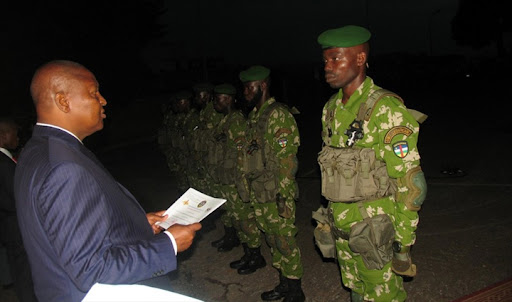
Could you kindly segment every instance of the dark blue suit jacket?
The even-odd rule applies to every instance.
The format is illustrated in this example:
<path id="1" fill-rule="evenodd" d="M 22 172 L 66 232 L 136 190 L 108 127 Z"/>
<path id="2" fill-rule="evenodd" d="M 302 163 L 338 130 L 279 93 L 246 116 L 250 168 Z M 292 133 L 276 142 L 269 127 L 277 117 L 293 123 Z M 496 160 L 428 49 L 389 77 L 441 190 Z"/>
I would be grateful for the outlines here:
<path id="1" fill-rule="evenodd" d="M 130 284 L 166 274 L 176 268 L 176 258 L 170 238 L 164 233 L 154 235 L 146 217 L 145 212 L 133 196 L 115 180 L 91 152 L 78 139 L 63 131 L 50 127 L 36 125 L 33 134 L 20 155 L 16 169 L 14 186 L 18 217 L 24 243 L 30 260 L 36 293 L 40 301 L 81 301 L 87 292 L 95 282 L 111 284 Z"/>

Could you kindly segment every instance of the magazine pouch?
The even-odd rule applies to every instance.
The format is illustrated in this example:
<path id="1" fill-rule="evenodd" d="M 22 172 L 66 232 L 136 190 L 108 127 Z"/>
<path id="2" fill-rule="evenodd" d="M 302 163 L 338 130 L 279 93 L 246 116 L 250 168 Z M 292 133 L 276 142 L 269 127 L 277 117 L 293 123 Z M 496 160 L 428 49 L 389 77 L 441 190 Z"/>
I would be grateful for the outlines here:
<path id="1" fill-rule="evenodd" d="M 387 263 L 391 261 L 393 255 L 392 246 L 393 240 L 394 242 L 395 233 L 392 221 L 387 214 L 382 214 L 374 216 L 370 218 L 366 212 L 362 202 L 358 202 L 360 212 L 363 217 L 363 221 L 354 224 L 351 228 L 349 240 L 349 246 L 352 251 L 360 254 L 366 267 L 372 270 L 381 270 Z"/>

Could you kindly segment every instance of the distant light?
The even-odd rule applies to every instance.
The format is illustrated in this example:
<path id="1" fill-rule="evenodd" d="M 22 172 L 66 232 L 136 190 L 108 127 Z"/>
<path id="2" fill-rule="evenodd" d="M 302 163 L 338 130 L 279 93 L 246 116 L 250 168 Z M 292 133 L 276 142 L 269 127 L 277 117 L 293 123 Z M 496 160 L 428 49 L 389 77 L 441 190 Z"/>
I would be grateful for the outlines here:
<path id="1" fill-rule="evenodd" d="M 470 74 L 466 74 L 465 76 L 466 78 L 470 78 L 472 76 Z"/>

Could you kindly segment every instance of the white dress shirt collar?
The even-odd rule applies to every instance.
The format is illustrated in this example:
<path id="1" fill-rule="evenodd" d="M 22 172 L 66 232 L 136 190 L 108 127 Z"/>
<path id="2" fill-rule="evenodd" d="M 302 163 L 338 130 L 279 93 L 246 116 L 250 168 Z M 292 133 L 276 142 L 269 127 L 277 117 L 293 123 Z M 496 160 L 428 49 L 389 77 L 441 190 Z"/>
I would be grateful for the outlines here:
<path id="1" fill-rule="evenodd" d="M 55 128 L 63 131 L 71 135 L 76 138 L 79 142 L 83 144 L 83 143 L 76 135 L 69 131 L 65 129 L 58 126 L 37 122 L 36 125 L 43 126 L 45 126 Z"/>
<path id="2" fill-rule="evenodd" d="M 0 152 L 2 152 L 3 153 L 14 161 L 15 161 L 11 153 L 11 152 L 6 149 L 2 147 L 0 147 Z"/>

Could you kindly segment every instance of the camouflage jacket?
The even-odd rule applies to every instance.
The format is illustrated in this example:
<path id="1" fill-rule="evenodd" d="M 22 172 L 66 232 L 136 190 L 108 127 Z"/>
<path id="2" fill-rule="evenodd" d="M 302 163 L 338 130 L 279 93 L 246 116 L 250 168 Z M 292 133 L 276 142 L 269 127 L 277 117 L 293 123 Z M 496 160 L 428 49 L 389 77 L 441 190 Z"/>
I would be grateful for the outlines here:
<path id="1" fill-rule="evenodd" d="M 278 179 L 280 192 L 285 196 L 293 196 L 298 193 L 295 178 L 298 166 L 296 155 L 300 144 L 300 139 L 299 132 L 294 116 L 283 106 L 279 106 L 271 113 L 266 123 L 267 127 L 263 135 L 264 143 L 277 159 L 277 162 L 279 174 Z M 262 105 L 260 109 L 254 108 L 249 114 L 248 119 L 247 142 L 248 144 L 262 135 L 258 133 L 258 122 L 263 113 L 270 104 L 276 102 L 274 98 L 270 98 Z"/>
<path id="2" fill-rule="evenodd" d="M 386 163 L 388 175 L 392 178 L 401 178 L 411 169 L 420 165 L 420 157 L 417 147 L 419 128 L 418 123 L 403 104 L 397 98 L 386 96 L 377 103 L 368 121 L 364 120 L 362 125 L 364 137 L 356 141 L 354 147 L 367 148 L 372 148 L 375 152 L 377 159 Z M 348 137 L 344 133 L 357 116 L 360 106 L 372 92 L 381 88 L 376 86 L 371 78 L 367 77 L 358 89 L 351 96 L 345 105 L 341 102 L 343 95 L 341 89 L 338 93 L 333 95 L 323 108 L 322 121 L 322 137 L 325 145 L 340 148 L 345 148 Z"/>

